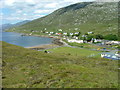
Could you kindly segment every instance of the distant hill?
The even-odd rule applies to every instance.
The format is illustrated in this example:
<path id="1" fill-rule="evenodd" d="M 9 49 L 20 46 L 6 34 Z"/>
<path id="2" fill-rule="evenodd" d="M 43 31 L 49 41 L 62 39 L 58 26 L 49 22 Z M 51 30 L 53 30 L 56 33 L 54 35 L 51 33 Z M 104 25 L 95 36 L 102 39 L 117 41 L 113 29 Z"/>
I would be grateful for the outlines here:
<path id="1" fill-rule="evenodd" d="M 31 21 L 29 20 L 24 20 L 26 21 L 19 22 L 15 24 L 11 24 L 9 23 L 0 25 L 0 30 L 4 31 L 4 30 L 18 26 L 25 24 Z"/>
<path id="2" fill-rule="evenodd" d="M 13 24 L 7 23 L 8 24 L 4 24 L 0 25 L 0 30 L 5 31 L 3 30 L 8 29 L 14 26 L 13 25 Z"/>
<path id="3" fill-rule="evenodd" d="M 36 34 L 40 34 L 42 30 L 58 32 L 59 29 L 62 29 L 64 33 L 65 32 L 74 32 L 79 31 L 84 34 L 85 33 L 89 31 L 92 31 L 96 33 L 106 34 L 111 33 L 117 34 L 118 30 L 117 25 L 118 27 L 118 17 L 117 19 L 118 13 L 117 15 L 118 10 L 118 6 L 117 2 L 82 2 L 83 3 L 78 3 L 67 6 L 59 9 L 44 17 L 36 19 L 32 21 L 21 26 L 19 26 L 13 29 L 8 30 L 11 31 L 27 33 L 30 33 L 32 30 L 37 31 Z"/>
<path id="4" fill-rule="evenodd" d="M 31 21 L 29 20 L 26 20 L 19 22 L 13 25 L 15 26 L 19 26 L 27 23 Z"/>

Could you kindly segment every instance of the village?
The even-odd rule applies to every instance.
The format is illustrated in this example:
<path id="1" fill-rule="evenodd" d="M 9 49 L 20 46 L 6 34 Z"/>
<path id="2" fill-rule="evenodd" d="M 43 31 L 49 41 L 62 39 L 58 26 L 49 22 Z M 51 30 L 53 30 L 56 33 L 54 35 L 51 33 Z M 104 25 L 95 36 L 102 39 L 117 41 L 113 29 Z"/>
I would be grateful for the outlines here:
<path id="1" fill-rule="evenodd" d="M 96 32 L 90 31 L 83 34 L 80 32 L 79 31 L 75 32 L 65 32 L 61 29 L 57 29 L 59 30 L 57 32 L 51 31 L 47 31 L 46 28 L 42 31 L 40 32 L 44 35 L 42 36 L 47 36 L 47 37 L 60 39 L 61 42 L 65 42 L 66 44 L 71 45 L 74 47 L 84 47 L 84 45 L 80 46 L 80 44 L 87 44 L 99 46 L 101 48 L 97 48 L 93 50 L 105 51 L 102 53 L 101 54 L 101 58 L 105 58 L 103 57 L 107 58 L 120 60 L 120 53 L 119 55 L 120 49 L 120 42 L 116 36 L 111 34 L 110 36 L 110 34 L 103 37 L 103 35 L 99 34 L 94 33 Z M 34 32 L 37 32 L 33 30 L 32 29 L 30 34 L 27 35 L 31 35 L 30 36 L 34 34 Z M 105 38 L 106 37 L 108 38 Z"/>
<path id="2" fill-rule="evenodd" d="M 40 32 L 45 34 L 43 35 L 46 35 L 50 37 L 51 38 L 60 38 L 66 40 L 68 41 L 66 42 L 75 43 L 73 42 L 78 43 L 95 43 L 93 44 L 97 43 L 101 43 L 101 45 L 110 45 L 108 46 L 113 45 L 119 45 L 120 43 L 120 41 L 116 39 L 117 40 L 111 40 L 113 39 L 110 40 L 104 39 L 102 35 L 100 34 L 95 34 L 95 33 L 91 31 L 89 32 L 84 33 L 86 34 L 81 35 L 81 32 L 77 31 L 79 32 L 73 32 L 75 33 L 71 32 L 67 33 L 69 32 L 63 32 L 63 30 L 61 29 L 58 30 L 58 32 L 51 31 L 47 31 L 46 28 L 42 31 Z M 31 33 L 27 35 L 31 35 L 29 36 L 33 35 L 34 32 L 39 32 L 37 31 L 31 30 Z"/>

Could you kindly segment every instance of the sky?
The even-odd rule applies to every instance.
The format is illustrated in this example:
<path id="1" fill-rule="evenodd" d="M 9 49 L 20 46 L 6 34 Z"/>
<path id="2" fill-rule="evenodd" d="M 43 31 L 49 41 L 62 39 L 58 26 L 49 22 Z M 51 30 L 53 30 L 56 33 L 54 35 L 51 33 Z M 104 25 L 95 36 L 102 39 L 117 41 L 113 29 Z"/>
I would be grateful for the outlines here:
<path id="1" fill-rule="evenodd" d="M 0 24 L 11 23 L 13 24 L 21 21 L 28 20 L 33 20 L 44 16 L 49 14 L 58 9 L 69 5 L 72 4 L 80 2 L 87 2 L 96 1 L 94 0 L 0 0 Z"/>

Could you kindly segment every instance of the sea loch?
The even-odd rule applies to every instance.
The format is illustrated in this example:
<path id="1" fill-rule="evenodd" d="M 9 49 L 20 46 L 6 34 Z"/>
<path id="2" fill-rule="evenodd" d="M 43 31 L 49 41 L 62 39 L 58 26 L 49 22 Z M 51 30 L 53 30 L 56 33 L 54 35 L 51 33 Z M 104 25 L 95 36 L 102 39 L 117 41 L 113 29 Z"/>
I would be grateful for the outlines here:
<path id="1" fill-rule="evenodd" d="M 52 42 L 52 38 L 43 37 L 29 36 L 21 36 L 21 34 L 20 33 L 10 32 L 0 32 L 0 41 L 4 41 L 8 43 L 20 46 L 25 47 L 30 47 L 38 45 L 49 44 L 53 43 Z"/>

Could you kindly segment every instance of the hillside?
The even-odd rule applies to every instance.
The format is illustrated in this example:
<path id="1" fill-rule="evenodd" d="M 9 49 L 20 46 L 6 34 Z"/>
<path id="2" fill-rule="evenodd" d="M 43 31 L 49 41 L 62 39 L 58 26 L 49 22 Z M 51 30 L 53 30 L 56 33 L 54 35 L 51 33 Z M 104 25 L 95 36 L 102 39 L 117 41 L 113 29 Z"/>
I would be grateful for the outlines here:
<path id="1" fill-rule="evenodd" d="M 110 60 L 97 57 L 90 57 L 88 58 L 84 56 L 89 55 L 89 53 L 99 53 L 95 51 L 90 51 L 86 49 L 83 49 L 79 50 L 76 48 L 64 47 L 58 48 L 51 50 L 51 53 L 45 53 L 41 51 L 38 51 L 26 49 L 22 47 L 13 45 L 3 42 L 2 57 L 2 86 L 6 88 L 56 88 L 54 87 L 61 88 L 98 88 L 96 87 L 103 88 L 117 88 L 118 86 L 118 61 L 114 60 Z M 66 52 L 64 51 L 66 48 Z"/>
<path id="2" fill-rule="evenodd" d="M 58 32 L 59 29 L 62 29 L 64 33 L 65 32 L 74 32 L 79 31 L 83 34 L 89 31 L 92 31 L 96 33 L 106 34 L 111 33 L 117 34 L 118 30 L 117 26 L 118 22 L 117 23 L 118 16 L 117 14 L 118 10 L 117 6 L 118 6 L 117 2 L 105 2 L 101 3 L 95 2 L 85 2 L 81 3 L 78 3 L 68 6 L 61 8 L 44 17 L 40 18 L 37 19 L 30 22 L 19 27 L 8 30 L 9 31 L 19 32 L 30 33 L 31 31 L 32 30 L 37 31 L 32 34 L 40 34 L 42 30 Z"/>

